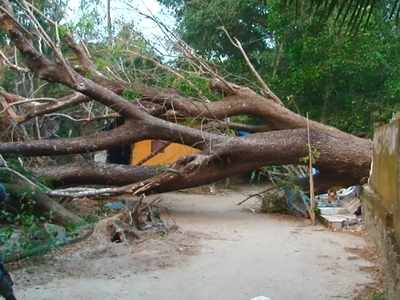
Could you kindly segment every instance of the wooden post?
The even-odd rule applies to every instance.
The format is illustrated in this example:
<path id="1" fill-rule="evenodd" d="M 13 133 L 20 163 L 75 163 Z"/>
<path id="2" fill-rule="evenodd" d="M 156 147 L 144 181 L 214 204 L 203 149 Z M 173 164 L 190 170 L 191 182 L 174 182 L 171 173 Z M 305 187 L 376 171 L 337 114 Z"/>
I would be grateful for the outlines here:
<path id="1" fill-rule="evenodd" d="M 313 157 L 311 144 L 310 131 L 309 121 L 308 112 L 307 115 L 307 140 L 309 155 L 309 189 L 310 199 L 309 214 L 312 224 L 315 225 L 315 210 L 314 212 L 315 204 L 314 185 L 312 167 L 313 161 Z"/>

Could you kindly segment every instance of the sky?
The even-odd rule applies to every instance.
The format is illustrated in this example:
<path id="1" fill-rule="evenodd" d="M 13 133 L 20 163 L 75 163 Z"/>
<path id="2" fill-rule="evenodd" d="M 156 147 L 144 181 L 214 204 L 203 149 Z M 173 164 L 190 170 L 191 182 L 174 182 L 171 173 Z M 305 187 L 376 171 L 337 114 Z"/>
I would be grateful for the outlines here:
<path id="1" fill-rule="evenodd" d="M 142 32 L 146 39 L 153 41 L 156 41 L 161 38 L 162 34 L 157 25 L 152 21 L 140 15 L 139 12 L 149 14 L 149 12 L 161 20 L 169 26 L 173 26 L 175 23 L 174 19 L 170 13 L 155 0 L 111 0 L 111 16 L 112 20 L 120 19 L 122 18 L 126 21 L 133 21 L 138 31 Z M 74 20 L 75 16 L 79 15 L 79 5 L 81 0 L 69 0 L 67 20 Z M 100 0 L 104 7 L 106 7 L 106 0 Z M 130 7 L 125 3 L 129 3 Z"/>

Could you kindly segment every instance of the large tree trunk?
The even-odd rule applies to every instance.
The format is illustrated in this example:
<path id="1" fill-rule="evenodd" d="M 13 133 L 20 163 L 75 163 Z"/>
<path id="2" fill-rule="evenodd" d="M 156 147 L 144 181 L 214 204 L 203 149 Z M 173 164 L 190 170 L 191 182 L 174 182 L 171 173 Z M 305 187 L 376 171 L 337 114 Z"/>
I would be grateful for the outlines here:
<path id="1" fill-rule="evenodd" d="M 266 165 L 296 164 L 300 163 L 300 158 L 305 157 L 307 153 L 305 141 L 307 137 L 306 129 L 275 131 L 253 135 L 245 138 L 232 138 L 214 146 L 212 155 L 205 153 L 178 161 L 172 172 L 173 176 L 153 189 L 156 192 L 164 192 L 188 188 L 211 183 L 227 177 L 245 173 Z M 312 146 L 319 151 L 318 167 L 321 173 L 317 180 L 317 187 L 322 190 L 333 185 L 346 185 L 357 184 L 368 176 L 370 160 L 369 156 L 370 150 L 370 141 L 357 138 L 353 141 L 347 141 L 316 131 L 311 131 Z M 105 164 L 87 164 L 86 166 L 78 165 L 56 168 L 40 169 L 36 173 L 51 179 L 58 185 L 95 184 L 104 185 L 116 185 L 121 186 L 146 180 L 162 172 L 154 167 L 140 167 Z"/>
<path id="2" fill-rule="evenodd" d="M 310 121 L 284 107 L 281 102 L 272 92 L 259 94 L 250 89 L 228 82 L 219 76 L 210 80 L 211 87 L 224 95 L 224 99 L 214 102 L 201 102 L 180 95 L 175 91 L 140 87 L 143 97 L 135 103 L 129 102 L 120 96 L 125 83 L 111 80 L 96 70 L 84 51 L 69 38 L 66 42 L 80 60 L 81 68 L 72 68 L 56 46 L 53 51 L 57 59 L 53 61 L 39 53 L 34 47 L 31 38 L 5 9 L 0 14 L 0 26 L 9 36 L 24 57 L 26 65 L 41 78 L 50 82 L 58 82 L 72 89 L 75 93 L 62 99 L 58 102 L 24 117 L 21 121 L 92 99 L 112 109 L 125 119 L 125 124 L 108 132 L 94 133 L 88 136 L 70 139 L 44 140 L 16 143 L 0 143 L 0 154 L 15 154 L 28 156 L 57 155 L 91 152 L 112 148 L 117 145 L 128 144 L 146 139 L 158 139 L 190 145 L 203 151 L 199 154 L 182 159 L 161 174 L 150 169 L 109 166 L 97 166 L 88 171 L 87 166 L 62 168 L 51 171 L 42 169 L 43 174 L 53 176 L 58 183 L 65 184 L 85 183 L 90 184 L 106 184 L 127 185 L 125 189 L 120 187 L 117 192 L 143 193 L 169 191 L 201 185 L 268 165 L 299 164 L 307 154 L 307 140 L 306 127 L 310 126 L 312 147 L 320 154 L 315 164 L 320 169 L 324 184 L 357 184 L 368 176 L 371 153 L 371 141 L 354 136 L 318 122 Z M 177 117 L 195 118 L 207 121 L 218 122 L 228 117 L 243 114 L 249 114 L 261 117 L 266 121 L 263 130 L 267 131 L 242 138 L 227 136 L 181 125 L 175 122 Z"/>

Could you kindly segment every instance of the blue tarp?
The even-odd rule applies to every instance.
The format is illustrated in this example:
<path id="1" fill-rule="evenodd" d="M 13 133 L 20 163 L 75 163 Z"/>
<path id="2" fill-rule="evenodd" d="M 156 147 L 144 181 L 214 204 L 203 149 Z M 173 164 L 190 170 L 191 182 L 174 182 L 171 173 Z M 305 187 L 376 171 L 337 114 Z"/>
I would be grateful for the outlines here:
<path id="1" fill-rule="evenodd" d="M 247 136 L 253 134 L 251 133 L 246 131 L 240 130 L 237 131 L 239 137 L 242 137 Z"/>
<path id="2" fill-rule="evenodd" d="M 286 188 L 285 191 L 288 206 L 289 210 L 296 211 L 294 212 L 300 213 L 306 216 L 307 214 L 307 207 L 310 203 L 310 199 L 308 195 L 303 191 L 299 189 L 293 188 Z M 302 186 L 307 183 L 305 181 L 309 182 L 308 181 L 308 176 L 299 176 L 295 178 L 295 181 Z M 312 174 L 313 178 L 317 177 L 320 173 L 318 169 L 316 167 L 312 167 Z"/>

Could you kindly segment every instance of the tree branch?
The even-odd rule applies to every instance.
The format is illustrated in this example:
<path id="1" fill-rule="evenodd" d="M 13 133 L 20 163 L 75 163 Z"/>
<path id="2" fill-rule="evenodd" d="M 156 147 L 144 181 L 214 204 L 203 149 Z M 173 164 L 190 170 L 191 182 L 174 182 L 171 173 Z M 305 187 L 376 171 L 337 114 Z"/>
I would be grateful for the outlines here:
<path id="1" fill-rule="evenodd" d="M 224 178 L 248 172 L 266 165 L 295 164 L 300 164 L 302 158 L 307 155 L 307 129 L 294 129 L 255 134 L 245 138 L 232 138 L 214 146 L 210 152 L 205 152 L 181 159 L 164 172 L 146 180 L 112 189 L 103 190 L 108 195 L 132 194 L 136 195 L 152 193 L 158 193 L 189 188 L 214 182 Z M 333 184 L 339 184 L 348 185 L 359 184 L 361 179 L 368 176 L 371 150 L 371 143 L 367 140 L 357 145 L 345 143 L 340 139 L 322 132 L 311 131 L 312 145 L 320 154 L 316 164 L 322 174 L 316 179 L 316 185 L 323 183 L 323 188 Z M 97 190 L 94 195 L 100 195 Z M 347 156 L 350 159 L 342 159 Z"/>
<path id="2" fill-rule="evenodd" d="M 262 91 L 264 95 L 269 97 L 275 102 L 281 105 L 283 105 L 282 101 L 273 93 L 266 83 L 259 74 L 252 63 L 248 56 L 246 52 L 243 48 L 241 43 L 240 42 L 236 37 L 232 39 L 225 27 L 221 27 L 221 28 L 227 36 L 229 40 L 233 46 L 239 49 L 242 55 L 250 69 L 253 74 L 262 87 Z"/>
<path id="3" fill-rule="evenodd" d="M 136 182 L 145 180 L 158 174 L 163 169 L 152 167 L 123 165 L 96 163 L 89 162 L 82 164 L 62 165 L 62 166 L 43 168 L 34 170 L 34 173 L 49 180 L 53 184 L 59 187 L 61 186 L 82 185 L 108 185 L 121 186 Z"/>
<path id="4" fill-rule="evenodd" d="M 142 139 L 146 134 L 146 128 L 136 124 L 133 126 L 138 130 L 132 131 L 131 129 L 132 123 L 127 122 L 127 123 L 119 127 L 109 131 L 105 131 L 88 136 L 66 139 L 46 140 L 46 139 L 24 142 L 0 143 L 0 154 L 8 154 L 17 153 L 24 156 L 36 156 L 57 155 L 74 154 L 92 152 L 108 149 L 116 145 L 120 145 L 129 144 L 136 139 Z"/>

